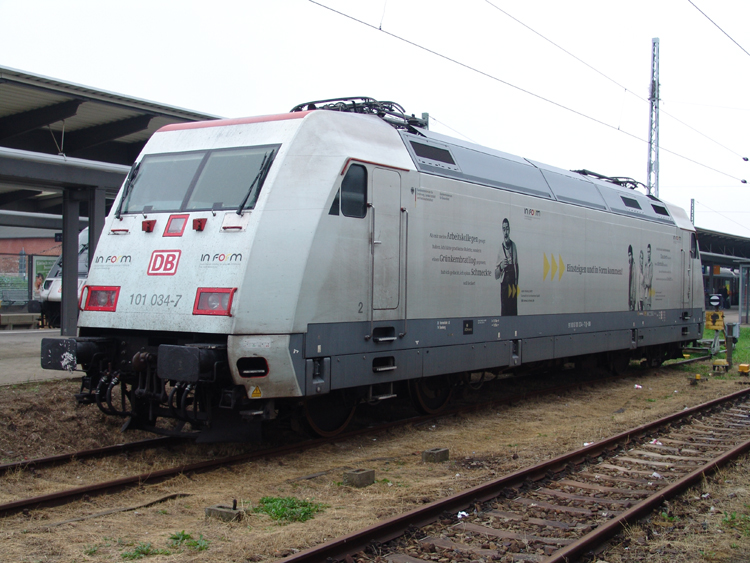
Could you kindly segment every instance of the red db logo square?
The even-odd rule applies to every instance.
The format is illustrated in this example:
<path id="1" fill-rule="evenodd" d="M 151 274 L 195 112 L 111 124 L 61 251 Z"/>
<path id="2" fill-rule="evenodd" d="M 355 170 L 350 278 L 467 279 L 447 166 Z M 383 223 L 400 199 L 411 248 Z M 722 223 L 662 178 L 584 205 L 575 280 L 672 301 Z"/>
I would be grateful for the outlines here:
<path id="1" fill-rule="evenodd" d="M 181 250 L 157 250 L 152 253 L 148 267 L 147 275 L 174 275 L 176 272 L 181 253 Z"/>

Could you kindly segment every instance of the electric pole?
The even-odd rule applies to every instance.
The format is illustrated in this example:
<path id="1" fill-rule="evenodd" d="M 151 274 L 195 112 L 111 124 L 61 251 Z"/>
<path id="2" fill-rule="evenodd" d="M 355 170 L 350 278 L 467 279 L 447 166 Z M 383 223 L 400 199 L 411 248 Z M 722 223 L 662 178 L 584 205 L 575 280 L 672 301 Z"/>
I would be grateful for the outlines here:
<path id="1" fill-rule="evenodd" d="M 691 199 L 690 216 L 690 220 L 693 225 L 695 225 L 695 199 Z"/>
<path id="2" fill-rule="evenodd" d="M 659 38 L 652 38 L 651 74 L 650 95 L 649 99 L 650 105 L 649 131 L 648 154 L 647 187 L 648 194 L 659 198 Z"/>

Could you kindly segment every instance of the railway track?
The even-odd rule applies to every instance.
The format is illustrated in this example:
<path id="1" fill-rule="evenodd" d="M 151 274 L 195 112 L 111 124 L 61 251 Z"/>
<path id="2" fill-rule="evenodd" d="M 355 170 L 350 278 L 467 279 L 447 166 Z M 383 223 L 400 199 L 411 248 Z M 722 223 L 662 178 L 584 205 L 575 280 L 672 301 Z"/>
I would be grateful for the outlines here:
<path id="1" fill-rule="evenodd" d="M 135 452 L 155 448 L 159 448 L 184 443 L 187 439 L 165 436 L 154 438 L 124 443 L 67 453 L 0 464 L 0 475 L 15 471 L 33 468 L 40 469 L 79 460 L 116 455 L 127 452 Z M 516 393 L 503 399 L 494 399 L 473 404 L 469 408 L 479 409 L 500 404 L 506 404 L 547 394 L 562 393 L 578 388 L 585 385 L 605 383 L 629 376 L 625 374 L 591 380 L 525 392 Z M 701 356 L 664 365 L 664 368 L 705 360 L 711 356 Z M 466 405 L 441 412 L 436 416 L 442 416 L 459 413 Z M 433 416 L 426 416 L 424 420 L 429 420 Z"/>
<path id="2" fill-rule="evenodd" d="M 285 563 L 356 560 L 383 563 L 416 563 L 427 560 L 468 560 L 482 557 L 505 561 L 554 563 L 573 561 L 618 532 L 624 525 L 644 516 L 662 503 L 700 481 L 704 475 L 750 450 L 750 388 L 727 396 L 638 427 L 582 449 L 511 474 L 360 531 L 285 558 Z"/>
<path id="3" fill-rule="evenodd" d="M 511 396 L 460 405 L 437 414 L 412 417 L 360 428 L 334 437 L 313 439 L 277 447 L 260 449 L 250 452 L 208 460 L 184 464 L 160 470 L 136 474 L 124 478 L 81 486 L 61 491 L 0 504 L 0 517 L 20 511 L 67 504 L 86 496 L 90 497 L 146 483 L 154 483 L 168 479 L 180 474 L 203 472 L 234 464 L 248 462 L 261 458 L 271 458 L 303 451 L 341 440 L 347 440 L 361 435 L 374 434 L 396 427 L 410 424 L 417 425 L 439 418 L 482 409 L 547 395 L 564 393 L 589 385 L 611 382 L 628 376 L 626 374 L 576 382 L 517 393 Z M 138 451 L 150 448 L 161 447 L 185 440 L 164 437 L 60 455 L 0 465 L 0 470 L 5 471 L 32 468 L 39 469 L 80 459 L 118 454 L 127 451 Z"/>
<path id="4" fill-rule="evenodd" d="M 126 452 L 141 451 L 147 449 L 167 446 L 178 442 L 180 440 L 170 437 L 155 438 L 85 450 L 77 451 L 73 453 L 61 454 L 39 458 L 8 463 L 4 464 L 0 464 L 0 474 L 23 469 L 48 467 L 69 462 L 76 460 L 115 455 Z"/>
<path id="5" fill-rule="evenodd" d="M 568 392 L 588 385 L 612 382 L 624 376 L 620 375 L 579 381 L 562 385 L 556 385 L 528 391 L 515 391 L 507 396 L 474 402 L 468 401 L 454 406 L 434 415 L 418 416 L 409 416 L 387 424 L 379 424 L 375 426 L 365 423 L 365 428 L 361 428 L 354 432 L 349 432 L 333 437 L 331 441 L 347 439 L 366 431 L 377 432 L 399 424 L 420 423 L 439 417 L 459 414 L 468 410 L 478 410 L 546 395 Z M 127 452 L 134 452 L 186 443 L 188 439 L 171 437 L 159 437 L 155 438 L 56 455 L 0 464 L 0 475 L 15 471 L 33 468 L 37 470 L 78 460 L 116 455 Z M 264 455 L 273 457 L 277 449 L 268 448 L 261 451 Z M 323 444 L 325 440 L 313 441 L 313 446 Z M 231 458 L 222 458 L 218 464 Z M 287 453 L 284 448 L 280 453 Z M 382 418 L 382 411 L 378 413 Z M 0 505 L 1 514 L 3 505 Z"/>

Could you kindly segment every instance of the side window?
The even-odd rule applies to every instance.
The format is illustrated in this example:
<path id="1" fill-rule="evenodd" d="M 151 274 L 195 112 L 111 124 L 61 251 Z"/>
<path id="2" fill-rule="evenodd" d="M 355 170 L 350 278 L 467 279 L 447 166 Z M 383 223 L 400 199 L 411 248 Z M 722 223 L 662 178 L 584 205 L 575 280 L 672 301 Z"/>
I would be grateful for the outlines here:
<path id="1" fill-rule="evenodd" d="M 340 203 L 340 189 L 337 191 L 328 214 L 337 216 L 339 215 Z"/>
<path id="2" fill-rule="evenodd" d="M 696 235 L 695 233 L 691 233 L 691 237 L 690 258 L 695 259 L 699 257 L 698 246 Z"/>
<path id="3" fill-rule="evenodd" d="M 367 210 L 367 170 L 364 166 L 357 164 L 352 164 L 349 168 L 342 182 L 341 189 L 341 211 L 344 216 L 358 218 L 365 218 Z"/>

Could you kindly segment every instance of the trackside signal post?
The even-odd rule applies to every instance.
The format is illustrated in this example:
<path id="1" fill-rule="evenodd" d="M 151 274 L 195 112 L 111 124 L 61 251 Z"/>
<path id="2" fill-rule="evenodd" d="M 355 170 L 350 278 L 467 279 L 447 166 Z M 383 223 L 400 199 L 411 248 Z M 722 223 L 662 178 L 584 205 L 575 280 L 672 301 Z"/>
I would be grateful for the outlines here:
<path id="1" fill-rule="evenodd" d="M 724 332 L 726 359 L 717 359 L 713 361 L 713 370 L 716 371 L 723 369 L 727 372 L 732 366 L 732 352 L 736 339 L 739 335 L 739 325 L 724 322 L 724 313 L 718 309 L 722 304 L 722 296 L 719 294 L 712 294 L 709 298 L 709 303 L 713 310 L 711 311 L 706 311 L 706 322 L 705 327 L 715 331 L 713 342 L 711 348 L 711 354 L 714 355 L 721 353 L 720 343 L 720 333 Z"/>

